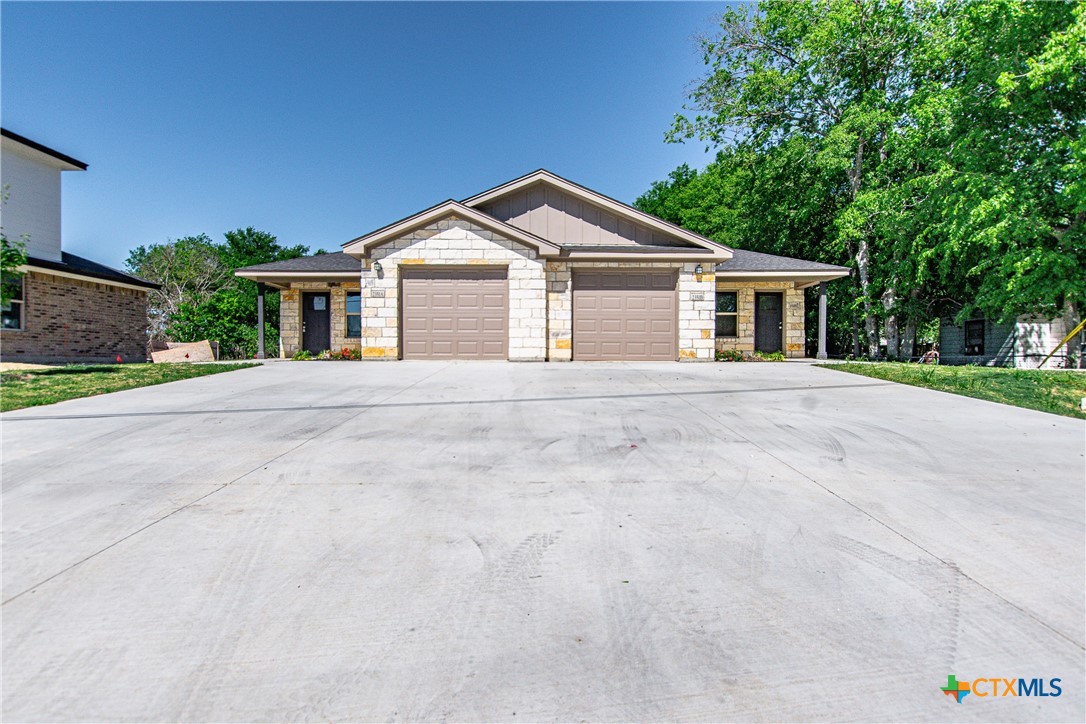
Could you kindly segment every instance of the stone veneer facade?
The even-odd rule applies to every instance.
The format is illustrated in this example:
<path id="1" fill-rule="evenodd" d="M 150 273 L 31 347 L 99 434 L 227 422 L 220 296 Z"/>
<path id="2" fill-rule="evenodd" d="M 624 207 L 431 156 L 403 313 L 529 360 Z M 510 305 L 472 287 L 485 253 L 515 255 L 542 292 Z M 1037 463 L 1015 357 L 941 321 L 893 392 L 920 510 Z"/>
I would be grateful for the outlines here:
<path id="1" fill-rule="evenodd" d="M 719 351 L 739 350 L 745 352 L 753 352 L 755 348 L 755 292 L 783 292 L 783 307 L 784 339 L 782 343 L 782 349 L 786 357 L 801 358 L 805 356 L 804 291 L 796 288 L 794 282 L 734 282 L 716 281 L 716 291 L 737 292 L 737 337 L 717 337 L 714 348 Z"/>
<path id="2" fill-rule="evenodd" d="M 325 282 L 292 283 L 291 289 L 285 289 L 280 292 L 280 357 L 289 358 L 301 349 L 302 340 L 301 329 L 301 295 L 302 291 L 329 292 L 331 350 L 341 350 L 345 348 L 358 349 L 360 345 L 360 339 L 346 337 L 346 295 L 348 291 L 359 291 L 360 283 L 344 283 L 332 286 Z"/>
<path id="3" fill-rule="evenodd" d="M 331 287 L 332 349 L 359 348 L 364 359 L 398 359 L 400 355 L 399 334 L 399 267 L 409 265 L 456 266 L 500 266 L 508 269 L 509 335 L 509 359 L 519 361 L 570 361 L 572 342 L 572 272 L 577 269 L 601 269 L 669 268 L 678 270 L 678 343 L 680 360 L 708 361 L 714 358 L 715 303 L 713 274 L 695 275 L 696 263 L 662 262 L 576 262 L 543 260 L 534 249 L 452 216 L 373 249 L 368 267 L 361 272 L 361 284 Z M 301 348 L 301 291 L 329 290 L 328 283 L 294 283 L 280 294 L 280 355 L 288 358 Z M 345 294 L 348 289 L 361 289 L 362 337 L 353 339 L 345 338 Z M 380 262 L 381 273 L 373 271 L 373 262 Z"/>
<path id="4" fill-rule="evenodd" d="M 24 292 L 23 330 L 0 330 L 0 358 L 6 361 L 51 362 L 79 361 L 96 362 L 115 362 L 118 355 L 126 362 L 144 362 L 147 358 L 147 291 L 31 270 L 23 278 Z"/>

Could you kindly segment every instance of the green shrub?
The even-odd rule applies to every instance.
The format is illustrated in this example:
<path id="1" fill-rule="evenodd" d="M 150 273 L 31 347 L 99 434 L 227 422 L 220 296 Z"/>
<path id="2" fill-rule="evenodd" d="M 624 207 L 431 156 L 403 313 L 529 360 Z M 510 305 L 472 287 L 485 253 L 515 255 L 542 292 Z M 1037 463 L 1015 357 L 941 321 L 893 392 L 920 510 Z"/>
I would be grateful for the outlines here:
<path id="1" fill-rule="evenodd" d="M 312 354 L 307 350 L 299 350 L 293 355 L 291 359 L 295 361 L 305 361 L 312 360 L 313 358 Z"/>
<path id="2" fill-rule="evenodd" d="M 735 362 L 739 362 L 744 361 L 744 353 L 738 350 L 724 350 L 716 352 L 716 361 Z"/>

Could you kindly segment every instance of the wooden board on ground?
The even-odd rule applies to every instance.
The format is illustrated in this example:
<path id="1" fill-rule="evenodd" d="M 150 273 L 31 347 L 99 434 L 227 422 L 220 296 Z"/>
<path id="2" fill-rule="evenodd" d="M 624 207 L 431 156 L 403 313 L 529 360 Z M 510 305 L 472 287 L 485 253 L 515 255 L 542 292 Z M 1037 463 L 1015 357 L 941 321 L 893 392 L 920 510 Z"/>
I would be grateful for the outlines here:
<path id="1" fill-rule="evenodd" d="M 178 345 L 173 346 L 169 349 L 153 352 L 151 356 L 154 363 L 214 362 L 215 358 L 210 343 L 206 340 L 198 342 Z"/>

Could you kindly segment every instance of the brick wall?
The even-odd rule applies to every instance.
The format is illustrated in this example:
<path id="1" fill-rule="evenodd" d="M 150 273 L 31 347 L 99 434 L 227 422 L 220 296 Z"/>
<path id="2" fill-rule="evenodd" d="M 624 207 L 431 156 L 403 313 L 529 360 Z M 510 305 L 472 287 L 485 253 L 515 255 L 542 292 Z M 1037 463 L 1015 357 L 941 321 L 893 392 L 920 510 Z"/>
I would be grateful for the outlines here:
<path id="1" fill-rule="evenodd" d="M 0 356 L 6 361 L 84 361 L 113 362 L 119 354 L 125 362 L 145 361 L 147 340 L 147 292 L 34 271 L 29 271 L 24 278 L 25 299 L 23 330 L 0 330 Z"/>

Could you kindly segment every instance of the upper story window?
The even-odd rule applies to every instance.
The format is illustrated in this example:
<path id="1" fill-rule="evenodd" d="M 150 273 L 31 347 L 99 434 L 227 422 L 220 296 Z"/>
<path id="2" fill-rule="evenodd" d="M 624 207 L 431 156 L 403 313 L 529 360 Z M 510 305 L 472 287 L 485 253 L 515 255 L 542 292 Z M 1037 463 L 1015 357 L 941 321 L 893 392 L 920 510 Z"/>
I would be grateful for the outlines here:
<path id="1" fill-rule="evenodd" d="M 985 336 L 984 332 L 985 324 L 984 320 L 972 320 L 966 322 L 964 327 L 965 349 L 965 355 L 983 355 Z"/>
<path id="2" fill-rule="evenodd" d="M 346 338 L 361 338 L 361 296 L 360 292 L 355 292 L 347 291 L 345 298 Z"/>
<path id="3" fill-rule="evenodd" d="M 737 292 L 718 292 L 716 294 L 716 337 L 737 337 Z"/>
<path id="4" fill-rule="evenodd" d="M 5 296 L 10 296 L 9 302 L 3 305 L 0 312 L 0 321 L 4 330 L 22 330 L 24 326 L 25 291 L 24 284 L 24 275 L 20 274 L 4 275 L 2 281 Z"/>

